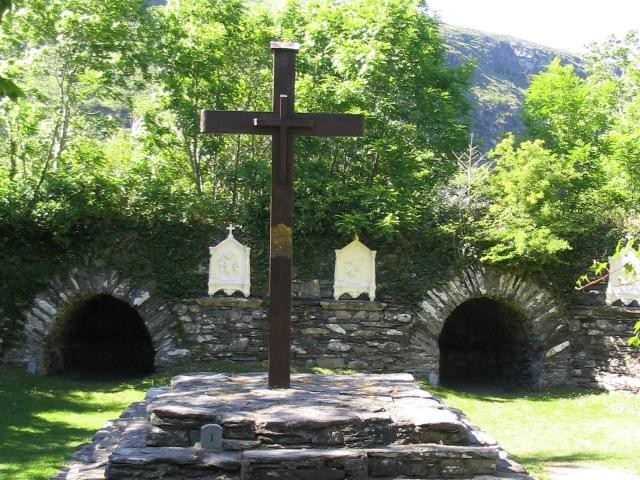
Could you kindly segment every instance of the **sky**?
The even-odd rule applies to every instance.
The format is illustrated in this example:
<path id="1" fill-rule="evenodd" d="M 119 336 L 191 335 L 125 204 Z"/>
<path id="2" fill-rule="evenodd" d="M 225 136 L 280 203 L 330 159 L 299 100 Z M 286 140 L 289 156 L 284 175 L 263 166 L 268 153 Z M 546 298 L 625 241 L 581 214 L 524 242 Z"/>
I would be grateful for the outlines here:
<path id="1" fill-rule="evenodd" d="M 490 33 L 505 34 L 543 45 L 582 54 L 586 51 L 585 45 L 594 42 L 603 42 L 611 33 L 621 37 L 629 30 L 640 30 L 640 0 L 453 0 L 427 0 L 427 5 L 444 23 L 481 30 Z"/>

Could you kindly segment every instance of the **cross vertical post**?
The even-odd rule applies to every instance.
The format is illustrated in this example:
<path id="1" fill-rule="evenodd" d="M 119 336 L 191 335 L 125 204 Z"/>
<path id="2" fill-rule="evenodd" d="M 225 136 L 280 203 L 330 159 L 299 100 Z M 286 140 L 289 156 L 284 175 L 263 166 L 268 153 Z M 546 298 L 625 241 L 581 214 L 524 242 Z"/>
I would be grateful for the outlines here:
<path id="1" fill-rule="evenodd" d="M 272 135 L 272 167 L 270 213 L 270 262 L 269 289 L 270 301 L 268 317 L 269 323 L 269 356 L 268 360 L 269 388 L 289 388 L 290 384 L 291 300 L 293 223 L 293 135 L 287 135 L 286 122 L 277 134 Z M 298 50 L 297 45 L 288 45 L 273 42 L 271 46 L 273 57 L 273 111 L 279 113 L 280 120 L 284 122 L 293 114 L 295 79 L 295 56 Z"/>

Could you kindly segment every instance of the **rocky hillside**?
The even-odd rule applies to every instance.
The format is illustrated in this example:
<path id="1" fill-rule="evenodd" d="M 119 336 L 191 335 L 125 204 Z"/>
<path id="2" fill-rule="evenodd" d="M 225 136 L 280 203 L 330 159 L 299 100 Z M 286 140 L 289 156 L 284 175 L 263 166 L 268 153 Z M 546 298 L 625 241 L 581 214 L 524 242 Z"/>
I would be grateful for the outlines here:
<path id="1" fill-rule="evenodd" d="M 440 29 L 448 49 L 448 57 L 450 65 L 458 65 L 471 60 L 476 66 L 472 81 L 470 100 L 473 106 L 471 131 L 484 150 L 491 148 L 509 131 L 520 132 L 523 128 L 521 109 L 523 94 L 529 83 L 531 76 L 543 70 L 556 57 L 560 57 L 564 63 L 573 64 L 577 71 L 581 71 L 581 59 L 569 53 L 542 46 L 519 39 L 443 24 Z"/>
<path id="2" fill-rule="evenodd" d="M 527 87 L 531 76 L 543 70 L 557 55 L 566 63 L 573 64 L 579 72 L 581 64 L 580 58 L 566 52 L 539 45 L 512 37 L 486 33 L 461 27 L 441 24 L 441 32 L 448 49 L 449 65 L 458 65 L 470 61 L 476 65 L 469 97 L 473 107 L 471 129 L 477 142 L 484 150 L 488 150 L 496 144 L 506 132 L 519 132 L 523 130 L 521 111 L 523 92 Z M 149 6 L 165 5 L 168 0 L 146 0 Z"/>

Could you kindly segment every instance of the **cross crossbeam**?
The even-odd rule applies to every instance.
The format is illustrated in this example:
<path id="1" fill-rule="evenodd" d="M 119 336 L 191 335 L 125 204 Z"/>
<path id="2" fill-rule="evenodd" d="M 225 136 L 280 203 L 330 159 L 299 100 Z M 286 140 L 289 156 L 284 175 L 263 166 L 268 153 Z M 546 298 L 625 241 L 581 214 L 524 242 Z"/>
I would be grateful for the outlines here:
<path id="1" fill-rule="evenodd" d="M 201 133 L 272 135 L 272 167 L 271 190 L 269 289 L 270 301 L 268 317 L 269 323 L 269 387 L 274 388 L 290 388 L 290 369 L 291 315 L 293 188 L 293 136 L 363 136 L 364 124 L 363 116 L 319 113 L 296 113 L 294 108 L 295 98 L 295 56 L 299 48 L 296 43 L 272 42 L 271 47 L 273 54 L 273 110 L 269 112 L 220 111 L 202 110 L 200 128 Z"/>
<path id="2" fill-rule="evenodd" d="M 200 131 L 204 133 L 273 135 L 278 126 L 256 125 L 254 121 L 260 119 L 267 121 L 278 118 L 271 112 L 220 111 L 208 110 L 203 110 L 201 116 Z M 292 134 L 302 136 L 319 136 L 326 137 L 349 136 L 361 136 L 363 132 L 363 121 L 361 115 L 338 114 L 294 113 L 294 119 L 302 118 L 308 122 L 312 123 L 312 127 L 300 128 Z"/>

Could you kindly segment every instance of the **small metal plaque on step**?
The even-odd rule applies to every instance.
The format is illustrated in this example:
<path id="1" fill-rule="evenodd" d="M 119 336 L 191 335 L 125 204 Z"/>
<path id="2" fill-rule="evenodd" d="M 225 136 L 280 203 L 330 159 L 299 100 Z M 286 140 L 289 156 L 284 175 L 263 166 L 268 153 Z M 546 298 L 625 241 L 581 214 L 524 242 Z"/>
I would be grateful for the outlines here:
<path id="1" fill-rule="evenodd" d="M 207 424 L 201 427 L 200 445 L 203 450 L 218 451 L 222 451 L 222 439 L 223 429 L 220 425 L 216 424 Z"/>

